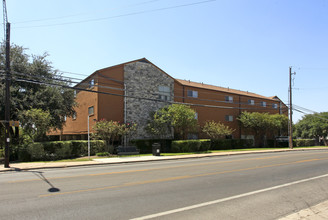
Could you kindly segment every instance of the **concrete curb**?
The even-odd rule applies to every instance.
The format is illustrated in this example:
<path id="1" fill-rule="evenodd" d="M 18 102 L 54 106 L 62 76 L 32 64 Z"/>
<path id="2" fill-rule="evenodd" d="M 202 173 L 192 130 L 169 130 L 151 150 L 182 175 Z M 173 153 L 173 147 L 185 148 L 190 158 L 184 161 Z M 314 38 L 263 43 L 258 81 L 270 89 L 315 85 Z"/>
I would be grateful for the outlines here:
<path id="1" fill-rule="evenodd" d="M 43 169 L 62 168 L 75 167 L 107 165 L 117 164 L 138 163 L 160 161 L 178 160 L 189 159 L 194 159 L 210 157 L 217 157 L 238 155 L 249 154 L 277 153 L 282 152 L 308 151 L 321 150 L 327 150 L 327 147 L 322 148 L 307 148 L 272 150 L 245 151 L 227 152 L 220 153 L 200 154 L 185 155 L 179 156 L 174 156 L 156 157 L 156 159 L 148 159 L 151 157 L 138 157 L 137 161 L 134 156 L 123 161 L 112 161 L 106 162 L 106 160 L 111 160 L 107 158 L 102 159 L 98 162 L 93 160 L 94 161 L 70 162 L 53 162 L 37 164 L 27 163 L 22 163 L 12 164 L 10 168 L 0 168 L 0 172 L 17 171 L 21 171 Z M 101 162 L 103 159 L 105 162 Z"/>

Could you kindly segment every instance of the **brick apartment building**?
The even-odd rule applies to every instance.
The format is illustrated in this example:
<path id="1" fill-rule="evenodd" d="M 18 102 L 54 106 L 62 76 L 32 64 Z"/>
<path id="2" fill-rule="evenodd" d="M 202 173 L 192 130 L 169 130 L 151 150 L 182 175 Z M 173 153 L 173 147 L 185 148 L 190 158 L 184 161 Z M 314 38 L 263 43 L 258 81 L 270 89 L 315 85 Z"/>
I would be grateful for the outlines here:
<path id="1" fill-rule="evenodd" d="M 138 139 L 151 138 L 144 129 L 149 119 L 151 113 L 173 102 L 178 103 L 188 103 L 196 112 L 196 116 L 201 126 L 207 121 L 212 120 L 223 123 L 234 129 L 233 138 L 252 138 L 252 136 L 241 128 L 237 118 L 242 111 L 287 114 L 287 107 L 277 96 L 267 97 L 253 93 L 183 80 L 173 78 L 148 60 L 144 58 L 98 70 L 76 85 L 76 100 L 78 104 L 76 108 L 76 115 L 72 118 L 67 118 L 66 123 L 62 131 L 53 132 L 52 135 L 60 135 L 62 140 L 75 139 L 86 139 L 88 128 L 88 119 L 91 132 L 93 126 L 97 120 L 103 119 L 124 122 L 132 122 L 138 125 L 134 138 Z M 193 137 L 197 137 L 200 134 L 189 134 Z"/>

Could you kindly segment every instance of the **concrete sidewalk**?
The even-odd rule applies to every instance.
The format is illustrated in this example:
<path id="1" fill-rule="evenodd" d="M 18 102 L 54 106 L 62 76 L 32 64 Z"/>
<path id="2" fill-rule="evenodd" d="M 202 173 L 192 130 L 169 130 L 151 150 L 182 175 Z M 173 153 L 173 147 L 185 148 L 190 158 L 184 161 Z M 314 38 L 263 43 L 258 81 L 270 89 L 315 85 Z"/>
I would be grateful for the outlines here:
<path id="1" fill-rule="evenodd" d="M 294 213 L 279 219 L 280 220 L 327 220 L 328 218 L 328 201 L 326 201 L 316 205 L 302 210 L 296 213 Z"/>
<path id="2" fill-rule="evenodd" d="M 17 163 L 11 163 L 9 168 L 4 168 L 4 164 L 0 164 L 0 172 L 12 171 L 25 170 L 42 169 L 55 168 L 61 168 L 83 166 L 101 165 L 112 164 L 128 163 L 143 162 L 156 161 L 167 160 L 190 159 L 194 158 L 215 157 L 220 156 L 239 155 L 246 154 L 267 153 L 295 151 L 303 151 L 324 150 L 328 150 L 328 147 L 319 147 L 317 148 L 308 148 L 286 149 L 263 150 L 249 151 L 238 151 L 224 152 L 214 153 L 196 154 L 176 156 L 145 156 L 125 157 L 99 158 L 88 161 L 63 162 L 39 162 Z"/>

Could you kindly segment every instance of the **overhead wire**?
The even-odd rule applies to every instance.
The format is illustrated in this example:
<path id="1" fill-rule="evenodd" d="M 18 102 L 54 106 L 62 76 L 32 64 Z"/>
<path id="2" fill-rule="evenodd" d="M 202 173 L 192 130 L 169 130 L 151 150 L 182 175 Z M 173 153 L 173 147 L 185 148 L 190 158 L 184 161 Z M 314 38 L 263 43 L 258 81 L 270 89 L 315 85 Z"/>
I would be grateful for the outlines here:
<path id="1" fill-rule="evenodd" d="M 89 19 L 71 22 L 66 22 L 54 24 L 40 25 L 30 26 L 28 26 L 14 27 L 18 29 L 25 28 L 36 28 L 45 27 L 60 26 L 74 24 L 86 23 L 112 19 L 123 17 L 131 16 L 136 15 L 144 14 L 153 12 L 162 11 L 178 8 L 186 7 L 196 5 L 203 4 L 216 1 L 217 0 L 203 0 L 205 1 L 201 1 L 190 3 L 178 5 L 167 7 L 160 8 L 135 12 L 124 14 L 106 17 L 100 18 Z"/>
<path id="2" fill-rule="evenodd" d="M 255 106 L 253 107 L 245 107 L 243 108 L 239 107 L 239 109 L 250 110 L 262 110 L 270 108 L 277 110 L 273 106 L 269 107 L 270 105 L 265 106 L 265 108 L 259 104 L 255 104 L 251 105 L 246 102 L 232 102 L 224 100 L 208 99 L 200 98 L 196 98 L 185 96 L 181 96 L 175 95 L 174 98 L 178 98 L 184 100 L 194 100 L 206 102 L 223 103 L 227 103 L 235 105 L 240 105 Z M 46 80 L 55 81 L 72 84 L 73 83 L 78 83 L 70 80 L 62 80 L 64 79 L 54 77 L 54 78 L 50 77 L 40 76 L 21 73 L 14 71 L 13 70 L 14 77 L 15 75 L 28 77 L 32 80 Z M 122 88 L 120 88 L 109 86 L 105 86 L 108 84 L 103 85 L 99 85 L 99 81 L 92 86 L 96 87 L 113 90 L 126 91 Z M 133 91 L 133 93 L 141 95 L 147 94 L 156 95 L 160 95 L 162 94 L 158 92 L 154 93 L 153 91 L 142 90 L 144 91 Z M 75 86 L 70 88 L 76 88 L 81 87 L 86 88 L 90 87 L 90 83 L 84 83 L 80 82 Z M 255 107 L 260 107 L 258 108 L 253 108 Z M 212 94 L 214 93 L 210 93 L 208 94 Z M 124 81 L 119 81 L 122 82 Z"/>
<path id="3" fill-rule="evenodd" d="M 229 96 L 227 94 L 231 94 L 233 95 L 235 90 L 236 92 L 237 91 L 248 93 L 250 94 L 245 94 L 243 95 L 248 96 L 257 99 L 265 99 L 269 100 L 271 98 L 265 97 L 254 97 L 254 94 L 257 95 L 254 93 L 246 91 L 243 91 L 235 89 L 216 86 L 216 87 L 224 89 L 229 89 L 234 90 L 234 91 L 220 91 L 226 93 L 228 93 L 226 94 L 222 94 L 210 92 L 203 91 L 205 90 L 209 90 L 206 88 L 200 88 L 202 87 L 198 88 L 203 90 L 198 90 L 198 93 L 201 94 L 208 94 L 212 96 L 218 96 L 222 97 Z M 125 83 L 123 81 L 119 81 L 119 82 L 115 79 L 105 76 L 99 73 L 97 75 L 98 78 L 103 78 L 118 82 L 118 83 L 123 84 Z M 177 91 L 181 92 L 186 91 L 185 89 L 181 88 L 175 88 L 175 91 Z M 249 104 L 246 102 L 235 102 L 233 103 L 240 104 Z M 98 81 L 99 84 L 107 85 L 110 83 L 106 83 L 99 81 Z M 187 85 L 182 85 L 187 87 L 189 86 Z M 86 79 L 80 79 L 81 81 Z M 206 85 L 208 84 L 203 84 L 203 83 L 201 84 Z M 190 87 L 193 87 L 191 84 Z M 259 104 L 254 104 L 257 105 L 261 105 Z M 61 71 L 59 72 L 63 72 L 65 71 Z M 86 77 L 87 79 L 90 75 L 87 77 Z M 225 102 L 227 101 L 222 101 Z M 111 85 L 113 85 L 112 83 Z"/>
<path id="4" fill-rule="evenodd" d="M 151 98 L 132 95 L 126 95 L 109 92 L 99 91 L 95 91 L 95 90 L 78 87 L 74 87 L 67 85 L 59 84 L 51 82 L 46 82 L 33 79 L 25 79 L 21 78 L 17 77 L 19 78 L 13 79 L 20 82 L 26 82 L 43 85 L 47 85 L 61 87 L 69 89 L 73 89 L 73 90 L 90 92 L 95 93 L 124 97 L 128 98 L 132 98 L 142 100 L 154 101 L 159 102 L 164 102 L 172 104 L 181 104 L 193 106 L 208 107 L 226 109 L 233 109 L 254 110 L 266 110 L 262 108 L 261 109 L 251 108 L 234 107 L 228 106 L 224 106 L 212 105 L 202 104 L 179 102 L 163 100 L 155 98 Z M 214 100 L 207 100 L 210 101 L 216 101 Z M 187 98 L 185 97 L 180 97 L 183 98 Z"/>
<path id="5" fill-rule="evenodd" d="M 14 22 L 13 24 L 17 24 L 28 23 L 38 22 L 54 20 L 58 20 L 72 17 L 76 17 L 82 15 L 89 14 L 91 13 L 77 13 L 79 14 L 75 14 L 63 16 L 48 18 L 38 19 L 23 21 Z M 126 8 L 132 7 L 135 6 L 143 5 L 159 1 L 161 0 L 149 0 L 151 1 L 146 1 L 138 3 L 125 6 L 126 7 L 121 7 L 111 8 L 111 10 Z"/>

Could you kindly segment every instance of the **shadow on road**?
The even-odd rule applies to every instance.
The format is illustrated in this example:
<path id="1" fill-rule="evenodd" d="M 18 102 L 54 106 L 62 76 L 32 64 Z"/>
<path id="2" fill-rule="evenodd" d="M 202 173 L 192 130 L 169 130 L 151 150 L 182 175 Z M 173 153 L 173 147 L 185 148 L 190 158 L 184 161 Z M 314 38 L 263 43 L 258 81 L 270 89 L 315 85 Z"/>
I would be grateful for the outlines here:
<path id="1" fill-rule="evenodd" d="M 50 187 L 48 190 L 48 192 L 59 192 L 60 190 L 60 189 L 55 187 L 43 174 L 43 172 L 37 171 L 22 171 L 22 170 L 18 168 L 13 168 L 16 170 L 14 171 L 21 172 L 28 172 L 32 173 L 43 181 L 47 183 Z"/>

